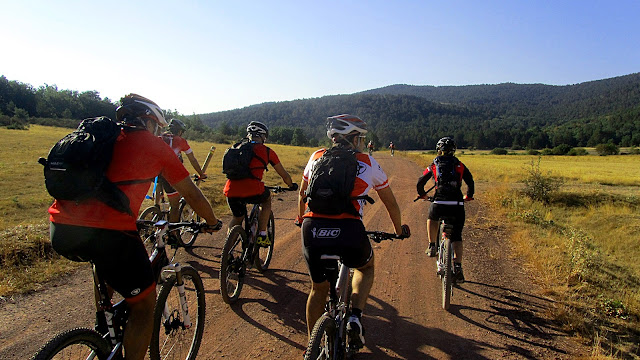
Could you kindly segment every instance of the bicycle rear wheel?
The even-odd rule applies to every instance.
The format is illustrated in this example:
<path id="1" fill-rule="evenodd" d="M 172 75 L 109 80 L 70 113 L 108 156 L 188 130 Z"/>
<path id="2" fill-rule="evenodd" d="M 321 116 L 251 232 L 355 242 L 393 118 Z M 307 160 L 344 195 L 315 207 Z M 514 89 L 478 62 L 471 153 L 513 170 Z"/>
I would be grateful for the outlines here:
<path id="1" fill-rule="evenodd" d="M 441 277 L 442 283 L 442 305 L 443 309 L 448 310 L 450 306 L 453 288 L 452 284 L 453 282 L 453 272 L 452 274 L 453 263 L 451 242 L 448 236 L 445 235 L 442 240 L 442 247 L 440 256 L 442 263 L 444 267 Z"/>
<path id="2" fill-rule="evenodd" d="M 314 326 L 304 358 L 304 360 L 343 360 L 341 359 L 336 359 L 336 334 L 336 321 L 326 313 L 321 316 Z"/>
<path id="3" fill-rule="evenodd" d="M 154 327 L 149 350 L 151 360 L 166 359 L 180 359 L 191 360 L 196 358 L 202 339 L 205 320 L 205 296 L 203 284 L 197 270 L 190 266 L 183 266 L 181 271 L 184 284 L 187 309 L 191 322 L 190 328 L 185 328 L 184 314 L 180 304 L 178 288 L 175 275 L 168 278 L 161 287 L 154 312 Z M 165 308 L 169 316 L 165 318 Z"/>
<path id="4" fill-rule="evenodd" d="M 273 255 L 275 240 L 275 225 L 274 216 L 272 212 L 271 213 L 268 222 L 267 228 L 267 232 L 268 236 L 271 241 L 271 245 L 267 247 L 263 247 L 255 245 L 254 251 L 256 252 L 255 256 L 254 261 L 256 268 L 259 272 L 263 272 L 267 270 Z"/>
<path id="5" fill-rule="evenodd" d="M 179 211 L 180 217 L 180 222 L 189 222 L 193 221 L 198 223 L 202 220 L 200 218 L 191 207 L 184 199 L 181 199 Z M 192 232 L 186 231 L 190 228 L 180 228 L 180 245 L 184 247 L 191 247 L 195 242 L 197 236 Z"/>
<path id="6" fill-rule="evenodd" d="M 110 353 L 111 349 L 108 342 L 95 330 L 84 328 L 76 328 L 59 334 L 53 338 L 39 350 L 31 359 L 34 360 L 75 359 L 87 359 L 93 356 L 100 360 L 106 360 Z"/>
<path id="7" fill-rule="evenodd" d="M 245 265 L 243 261 L 243 251 L 247 236 L 241 225 L 236 225 L 231 230 L 228 235 L 223 249 L 219 276 L 220 282 L 220 291 L 223 299 L 227 304 L 231 304 L 238 299 L 244 282 L 245 270 Z"/>

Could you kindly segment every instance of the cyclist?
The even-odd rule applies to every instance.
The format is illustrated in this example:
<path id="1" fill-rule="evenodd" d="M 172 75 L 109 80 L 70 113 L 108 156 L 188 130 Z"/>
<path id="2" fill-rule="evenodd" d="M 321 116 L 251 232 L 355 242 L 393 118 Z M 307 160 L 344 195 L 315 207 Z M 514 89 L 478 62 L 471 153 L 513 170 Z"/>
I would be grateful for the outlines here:
<path id="1" fill-rule="evenodd" d="M 474 190 L 474 182 L 472 174 L 467 167 L 454 156 L 457 147 L 455 141 L 450 137 L 444 137 L 438 141 L 436 148 L 438 156 L 433 161 L 425 170 L 417 183 L 417 192 L 421 198 L 425 198 L 427 193 L 423 188 L 432 176 L 435 182 L 435 196 L 429 210 L 427 222 L 427 230 L 429 241 L 429 246 L 426 252 L 432 258 L 436 253 L 435 243 L 439 226 L 439 218 L 446 217 L 453 219 L 453 230 L 451 236 L 454 253 L 454 278 L 459 284 L 465 281 L 461 265 L 463 256 L 462 234 L 465 218 L 464 201 L 473 200 Z M 463 196 L 461 188 L 463 180 L 467 186 L 467 193 Z M 450 179 L 442 180 L 442 176 L 447 176 L 450 172 L 452 174 Z"/>
<path id="2" fill-rule="evenodd" d="M 130 184 L 118 185 L 128 199 L 133 214 L 123 213 L 93 198 L 82 201 L 55 200 L 49 210 L 51 225 L 50 234 L 53 247 L 60 254 L 74 261 L 91 261 L 95 266 L 99 275 L 112 288 L 121 294 L 128 303 L 130 314 L 124 337 L 125 359 L 143 359 L 151 339 L 155 301 L 155 281 L 147 253 L 136 229 L 137 213 L 154 177 L 160 173 L 182 194 L 195 211 L 211 225 L 203 230 L 210 232 L 219 230 L 223 224 L 216 217 L 208 201 L 191 180 L 187 171 L 169 147 L 155 135 L 158 129 L 167 125 L 162 110 L 152 101 L 137 94 L 129 94 L 121 99 L 121 104 L 116 111 L 117 121 L 126 125 L 114 145 L 112 159 L 106 171 L 107 178 L 113 182 L 126 181 Z"/>
<path id="3" fill-rule="evenodd" d="M 228 179 L 223 191 L 233 216 L 229 224 L 229 229 L 242 223 L 247 211 L 246 204 L 260 204 L 261 208 L 258 227 L 259 232 L 255 242 L 261 247 L 270 247 L 272 239 L 268 239 L 267 232 L 268 221 L 271 211 L 271 198 L 270 191 L 265 188 L 262 178 L 267 163 L 273 167 L 290 189 L 297 190 L 297 184 L 293 183 L 292 179 L 281 163 L 275 151 L 264 145 L 269 133 L 268 127 L 263 122 L 253 121 L 247 125 L 247 137 L 242 141 L 248 141 L 254 144 L 253 148 L 254 156 L 249 164 L 253 177 L 234 180 Z"/>
<path id="4" fill-rule="evenodd" d="M 390 142 L 389 148 L 391 153 L 391 156 L 394 156 L 395 148 L 395 144 L 394 146 L 393 142 Z"/>
<path id="5" fill-rule="evenodd" d="M 369 155 L 371 155 L 374 149 L 374 146 L 372 141 L 369 141 L 369 142 L 367 146 Z"/>
<path id="6" fill-rule="evenodd" d="M 201 167 L 187 141 L 182 136 L 187 126 L 180 120 L 175 118 L 170 120 L 169 125 L 169 131 L 164 132 L 160 137 L 169 145 L 181 162 L 182 162 L 182 158 L 181 154 L 184 153 L 193 167 L 202 179 L 208 178 L 206 174 L 202 172 Z M 161 175 L 158 180 L 167 196 L 170 205 L 169 220 L 171 222 L 179 222 L 179 207 L 180 195 Z"/>
<path id="7" fill-rule="evenodd" d="M 360 349 L 364 344 L 364 331 L 361 318 L 374 278 L 374 254 L 361 219 L 364 200 L 352 200 L 357 214 L 347 213 L 332 215 L 316 213 L 307 208 L 305 194 L 313 175 L 313 165 L 327 149 L 320 149 L 312 154 L 305 168 L 299 192 L 299 214 L 295 221 L 302 229 L 303 253 L 307 263 L 312 283 L 306 306 L 307 327 L 309 338 L 316 322 L 322 314 L 330 286 L 319 256 L 323 254 L 334 254 L 341 255 L 345 264 L 355 269 L 352 284 L 352 316 L 348 319 L 347 328 L 354 342 L 350 345 Z M 401 213 L 385 173 L 374 158 L 362 152 L 364 148 L 364 136 L 367 132 L 367 123 L 355 116 L 344 114 L 327 118 L 327 136 L 332 140 L 333 146 L 355 150 L 358 163 L 358 172 L 354 187 L 351 193 L 352 197 L 366 196 L 370 189 L 375 189 L 385 206 L 393 224 L 396 234 L 402 234 Z M 339 229 L 339 235 L 333 238 L 315 238 L 321 228 Z"/>

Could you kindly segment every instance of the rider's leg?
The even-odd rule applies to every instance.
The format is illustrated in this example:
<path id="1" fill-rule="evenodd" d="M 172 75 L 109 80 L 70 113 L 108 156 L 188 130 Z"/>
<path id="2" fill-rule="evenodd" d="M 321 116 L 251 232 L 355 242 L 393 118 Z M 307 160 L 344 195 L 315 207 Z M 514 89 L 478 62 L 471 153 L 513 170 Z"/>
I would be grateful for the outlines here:
<path id="1" fill-rule="evenodd" d="M 261 209 L 259 217 L 259 222 L 258 227 L 260 232 L 266 231 L 271 211 L 271 198 L 270 195 L 267 199 L 260 204 Z"/>
<path id="2" fill-rule="evenodd" d="M 374 257 L 372 256 L 368 263 L 361 267 L 354 270 L 352 282 L 352 294 L 351 298 L 352 308 L 364 310 L 365 305 L 374 281 Z"/>
<path id="3" fill-rule="evenodd" d="M 453 244 L 454 256 L 454 263 L 458 263 L 459 265 L 462 261 L 463 255 L 463 246 L 462 241 L 456 241 L 451 244 Z"/>
<path id="4" fill-rule="evenodd" d="M 125 359 L 132 360 L 144 359 L 148 347 L 151 340 L 153 328 L 153 314 L 156 301 L 155 287 L 147 296 L 134 303 L 128 303 L 129 307 L 129 318 L 125 330 L 123 344 L 125 352 Z"/>
<path id="5" fill-rule="evenodd" d="M 167 196 L 170 206 L 169 218 L 169 222 L 178 222 L 179 220 L 179 205 L 180 197 L 178 192 L 172 194 Z"/>
<path id="6" fill-rule="evenodd" d="M 306 309 L 306 313 L 308 333 L 308 337 L 310 338 L 313 327 L 324 311 L 324 305 L 325 305 L 330 286 L 329 282 L 325 281 L 321 283 L 316 283 L 312 281 L 312 287 L 307 300 Z"/>
<path id="7" fill-rule="evenodd" d="M 430 244 L 431 243 L 435 243 L 437 239 L 437 238 L 439 223 L 438 221 L 430 220 L 432 219 L 427 219 L 427 231 Z"/>

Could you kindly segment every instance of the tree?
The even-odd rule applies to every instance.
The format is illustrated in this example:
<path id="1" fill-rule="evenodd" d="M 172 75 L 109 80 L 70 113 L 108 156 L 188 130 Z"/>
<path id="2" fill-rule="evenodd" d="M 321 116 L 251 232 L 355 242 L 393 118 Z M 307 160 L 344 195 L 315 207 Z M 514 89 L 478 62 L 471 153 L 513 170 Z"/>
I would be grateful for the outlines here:
<path id="1" fill-rule="evenodd" d="M 610 142 L 611 143 L 602 144 L 598 144 L 595 149 L 597 153 L 601 156 L 614 155 L 618 155 L 619 153 L 619 147 L 614 144 Z"/>

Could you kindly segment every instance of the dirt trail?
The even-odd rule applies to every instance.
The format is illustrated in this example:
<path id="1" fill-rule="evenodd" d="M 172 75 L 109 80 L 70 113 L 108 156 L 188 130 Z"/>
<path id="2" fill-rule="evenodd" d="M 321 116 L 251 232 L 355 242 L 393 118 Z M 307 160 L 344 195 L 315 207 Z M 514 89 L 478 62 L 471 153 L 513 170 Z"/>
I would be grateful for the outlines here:
<path id="1" fill-rule="evenodd" d="M 440 283 L 435 274 L 435 260 L 425 256 L 426 238 L 425 222 L 428 202 L 414 202 L 416 181 L 422 170 L 415 164 L 401 157 L 375 154 L 389 176 L 391 185 L 402 210 L 403 221 L 411 226 L 413 237 L 402 241 L 384 242 L 375 246 L 376 278 L 365 313 L 364 322 L 367 332 L 367 345 L 356 358 L 363 359 L 567 359 L 584 354 L 585 349 L 570 339 L 543 316 L 553 301 L 539 295 L 518 260 L 509 256 L 506 231 L 501 221 L 495 221 L 481 199 L 486 184 L 477 184 L 477 200 L 468 204 L 465 232 L 465 275 L 468 282 L 455 289 L 450 313 L 440 308 Z M 300 359 L 306 344 L 305 305 L 309 284 L 305 263 L 301 255 L 299 229 L 293 225 L 297 199 L 293 192 L 275 195 L 273 208 L 276 219 L 276 247 L 270 270 L 262 275 L 252 271 L 245 284 L 239 301 L 231 307 L 223 302 L 219 293 L 218 273 L 223 238 L 222 234 L 199 238 L 195 247 L 184 254 L 184 260 L 200 270 L 204 282 L 207 306 L 205 335 L 198 359 Z M 86 268 L 34 294 L 0 301 L 0 359 L 25 359 L 56 332 L 76 326 L 92 325 L 90 272 Z M 392 231 L 390 221 L 382 203 L 378 201 L 365 209 L 364 223 L 368 229 Z"/>

